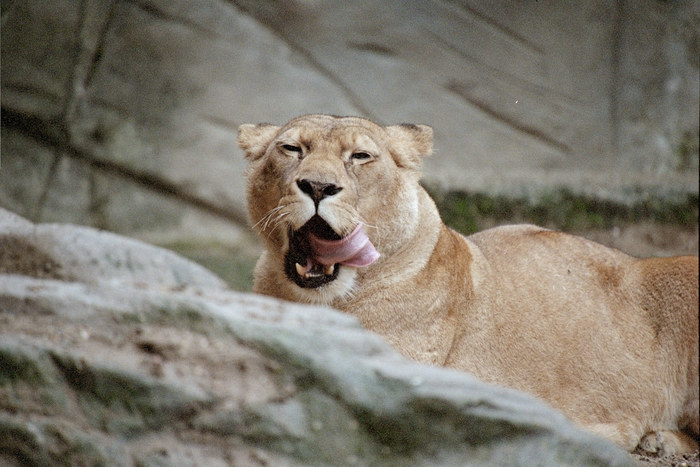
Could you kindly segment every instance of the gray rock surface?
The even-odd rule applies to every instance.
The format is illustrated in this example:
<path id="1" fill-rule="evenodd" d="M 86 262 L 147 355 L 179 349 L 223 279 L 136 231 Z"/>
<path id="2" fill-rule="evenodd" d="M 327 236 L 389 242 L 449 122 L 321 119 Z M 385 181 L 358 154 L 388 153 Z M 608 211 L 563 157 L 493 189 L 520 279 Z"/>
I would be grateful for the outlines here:
<path id="1" fill-rule="evenodd" d="M 105 284 L 135 286 L 146 284 L 151 287 L 178 288 L 198 286 L 225 288 L 225 283 L 203 267 L 188 261 L 167 250 L 156 248 L 138 241 L 86 227 L 62 224 L 34 224 L 8 211 L 0 210 L 0 234 L 3 239 L 3 261 L 0 272 L 11 274 L 19 274 L 92 284 Z"/>
<path id="2" fill-rule="evenodd" d="M 4 465 L 344 465 L 629 465 L 632 458 L 608 443 L 576 429 L 558 412 L 522 393 L 481 383 L 467 374 L 415 364 L 402 358 L 378 337 L 361 329 L 354 318 L 329 309 L 303 306 L 230 291 L 216 277 L 160 249 L 96 230 L 66 225 L 35 225 L 0 209 L 0 462 Z"/>
<path id="3" fill-rule="evenodd" d="M 698 192 L 698 39 L 700 8 L 695 0 L 615 2 L 532 2 L 444 0 L 374 0 L 361 2 L 298 0 L 288 2 L 235 0 L 58 0 L 49 2 L 32 0 L 2 2 L 2 169 L 0 173 L 0 205 L 36 221 L 85 224 L 129 234 L 158 230 L 231 239 L 241 233 L 233 223 L 245 223 L 243 176 L 245 163 L 234 141 L 239 123 L 266 121 L 283 122 L 296 115 L 312 112 L 365 115 L 382 123 L 421 122 L 436 127 L 436 155 L 426 162 L 426 179 L 442 187 L 477 192 L 533 195 L 560 187 L 593 196 L 630 202 L 646 196 L 682 196 Z"/>

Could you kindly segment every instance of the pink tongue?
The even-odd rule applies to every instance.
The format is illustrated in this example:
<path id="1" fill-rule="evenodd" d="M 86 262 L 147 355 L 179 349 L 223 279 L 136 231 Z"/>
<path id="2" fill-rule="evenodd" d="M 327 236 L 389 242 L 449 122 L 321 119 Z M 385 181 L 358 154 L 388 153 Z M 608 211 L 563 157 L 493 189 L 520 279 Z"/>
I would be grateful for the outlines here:
<path id="1" fill-rule="evenodd" d="M 314 256 L 315 261 L 325 266 L 329 266 L 338 263 L 345 265 L 356 267 L 362 267 L 370 265 L 378 259 L 380 255 L 376 250 L 362 228 L 362 224 L 358 224 L 356 228 L 347 236 L 339 240 L 328 240 L 317 237 L 313 233 L 309 233 L 309 240 Z"/>

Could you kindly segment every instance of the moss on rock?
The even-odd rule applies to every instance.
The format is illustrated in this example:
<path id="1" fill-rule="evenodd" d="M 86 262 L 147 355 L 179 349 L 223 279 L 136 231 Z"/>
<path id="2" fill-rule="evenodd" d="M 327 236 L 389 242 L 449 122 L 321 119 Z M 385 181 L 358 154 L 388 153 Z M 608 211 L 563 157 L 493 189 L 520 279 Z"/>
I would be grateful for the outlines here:
<path id="1" fill-rule="evenodd" d="M 435 200 L 442 217 L 447 225 L 465 234 L 470 234 L 501 223 L 530 223 L 567 231 L 579 231 L 589 229 L 607 228 L 622 224 L 628 224 L 649 221 L 661 224 L 669 224 L 691 229 L 698 224 L 698 194 L 691 193 L 679 198 L 664 198 L 656 196 L 644 196 L 629 204 L 577 194 L 565 188 L 550 191 L 532 199 L 459 191 L 441 192 L 437 189 L 428 186 L 428 190 Z"/>

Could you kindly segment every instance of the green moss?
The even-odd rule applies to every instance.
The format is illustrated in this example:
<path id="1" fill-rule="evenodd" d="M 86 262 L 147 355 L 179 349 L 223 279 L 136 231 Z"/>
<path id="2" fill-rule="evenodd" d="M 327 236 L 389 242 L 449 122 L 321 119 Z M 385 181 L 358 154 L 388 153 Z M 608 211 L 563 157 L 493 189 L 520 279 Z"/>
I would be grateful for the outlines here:
<path id="1" fill-rule="evenodd" d="M 104 441 L 91 438 L 85 434 L 69 426 L 59 423 L 48 423 L 43 426 L 46 443 L 52 447 L 48 450 L 52 458 L 51 465 L 60 466 L 91 465 L 89 466 L 105 466 L 110 464 L 110 460 L 109 456 L 102 452 Z"/>
<path id="2" fill-rule="evenodd" d="M 509 223 L 530 223 L 567 231 L 578 231 L 588 229 L 610 228 L 617 225 L 648 221 L 663 224 L 669 224 L 692 228 L 698 224 L 698 194 L 688 194 L 681 200 L 663 199 L 659 197 L 648 196 L 629 205 L 575 194 L 567 189 L 554 190 L 533 200 L 496 195 L 455 191 L 444 193 L 429 188 L 430 193 L 436 201 L 442 217 L 447 225 L 465 234 L 470 234 L 496 224 Z"/>
<path id="3" fill-rule="evenodd" d="M 47 379 L 38 361 L 30 356 L 20 352 L 18 349 L 10 349 L 0 347 L 0 381 L 0 385 L 21 381 L 33 387 L 42 386 L 47 383 Z"/>
<path id="4" fill-rule="evenodd" d="M 0 438 L 4 455 L 15 459 L 19 465 L 34 466 L 38 466 L 51 465 L 49 457 L 40 440 L 40 434 L 37 429 L 32 429 L 25 424 L 0 416 Z"/>
<path id="5" fill-rule="evenodd" d="M 126 453 L 107 444 L 104 438 L 94 438 L 78 430 L 69 423 L 34 421 L 30 423 L 17 421 L 7 418 L 0 417 L 0 439 L 3 446 L 5 456 L 2 460 L 7 460 L 8 455 L 21 465 L 32 466 L 72 466 L 81 465 L 100 466 L 113 465 L 113 460 L 124 456 Z"/>
<path id="6" fill-rule="evenodd" d="M 145 312 L 145 321 L 152 323 L 173 326 L 180 328 L 185 328 L 201 334 L 210 335 L 219 331 L 224 331 L 228 329 L 226 322 L 214 316 L 199 309 L 192 304 L 178 303 L 171 307 L 166 304 Z"/>
<path id="7" fill-rule="evenodd" d="M 197 333 L 209 336 L 213 335 L 230 334 L 229 326 L 227 322 L 199 308 L 195 304 L 181 303 L 177 302 L 171 303 L 165 302 L 153 306 L 153 307 L 128 313 L 124 313 L 115 318 L 120 324 L 142 324 L 146 323 L 167 326 L 171 326 L 189 330 Z"/>

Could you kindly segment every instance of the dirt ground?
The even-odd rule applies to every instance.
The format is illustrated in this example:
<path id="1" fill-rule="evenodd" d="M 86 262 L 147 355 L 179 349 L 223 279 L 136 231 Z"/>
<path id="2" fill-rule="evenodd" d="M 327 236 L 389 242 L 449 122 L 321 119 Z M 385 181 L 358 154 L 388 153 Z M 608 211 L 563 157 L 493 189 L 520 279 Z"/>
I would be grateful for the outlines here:
<path id="1" fill-rule="evenodd" d="M 693 453 L 689 454 L 662 456 L 663 457 L 641 454 L 636 452 L 631 455 L 644 466 L 655 466 L 662 467 L 660 466 L 685 467 L 696 467 L 700 465 L 700 459 L 699 455 L 700 451 L 696 451 Z"/>

